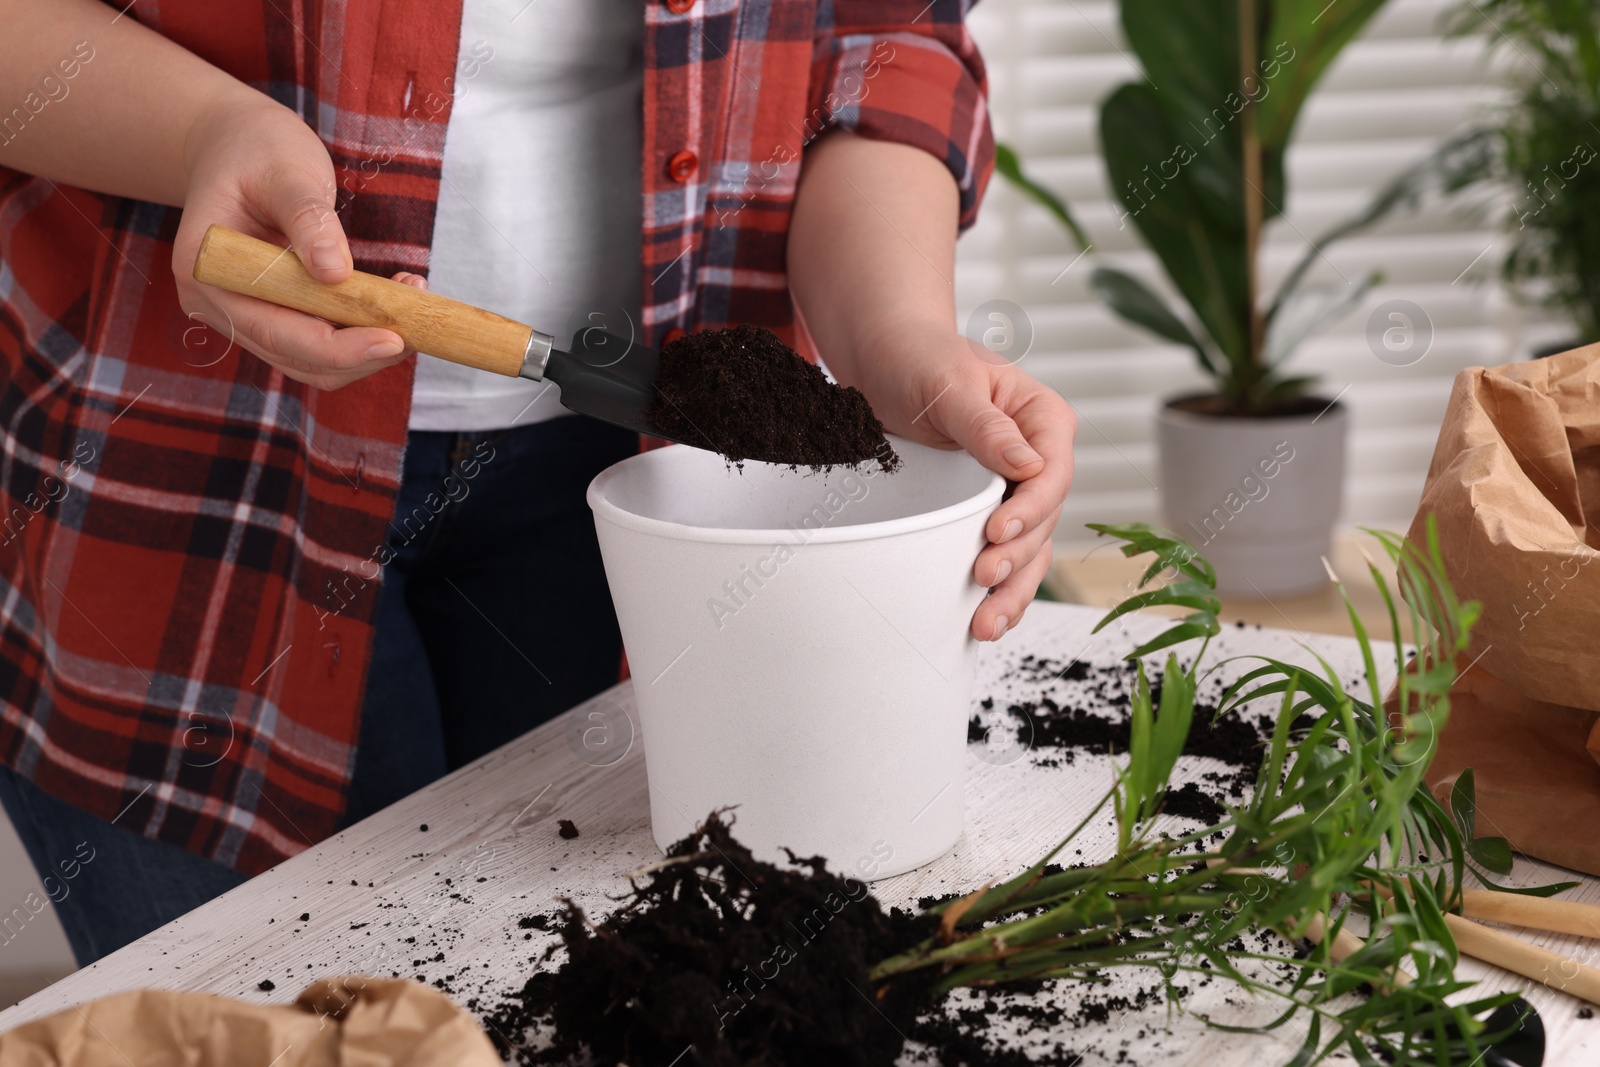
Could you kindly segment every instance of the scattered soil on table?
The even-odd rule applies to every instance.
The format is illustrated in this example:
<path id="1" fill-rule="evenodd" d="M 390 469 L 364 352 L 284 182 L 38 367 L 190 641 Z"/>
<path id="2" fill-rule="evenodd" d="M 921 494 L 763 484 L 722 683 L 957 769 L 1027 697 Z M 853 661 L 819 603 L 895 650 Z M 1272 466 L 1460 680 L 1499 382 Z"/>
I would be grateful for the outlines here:
<path id="1" fill-rule="evenodd" d="M 996 1047 L 985 1033 L 993 1015 L 979 1009 L 967 1009 L 950 1016 L 938 1016 L 921 1020 L 911 1036 L 929 1049 L 922 1061 L 944 1067 L 1079 1067 L 1085 1060 L 1078 1053 L 1064 1048 L 1044 1052 Z"/>
<path id="2" fill-rule="evenodd" d="M 558 833 L 561 838 L 570 840 L 579 837 L 579 831 L 574 822 L 568 819 L 560 819 L 558 822 Z"/>
<path id="3" fill-rule="evenodd" d="M 911 947 L 936 927 L 927 910 L 959 894 L 924 896 L 920 915 L 881 906 L 863 883 L 834 874 L 818 858 L 795 859 L 791 870 L 758 861 L 734 839 L 728 825 L 716 817 L 641 872 L 619 911 L 593 920 L 568 901 L 560 914 L 522 916 L 519 940 L 547 930 L 561 937 L 528 962 L 526 983 L 491 1010 L 487 996 L 470 999 L 502 1053 L 523 1064 L 580 1062 L 724 1065 L 758 1063 L 779 1067 L 818 1063 L 887 1067 L 901 1058 L 928 1067 L 1074 1067 L 1088 1060 L 1129 1064 L 1158 1060 L 1129 1056 L 1135 1045 L 1159 1047 L 1163 1023 L 1151 1013 L 1171 997 L 1184 1002 L 1192 988 L 1122 971 L 1110 986 L 1099 977 L 966 990 L 935 998 L 921 984 L 898 981 L 875 991 L 868 977 L 871 964 Z M 990 697 L 969 723 L 969 739 L 984 743 L 991 729 L 1014 728 L 1040 766 L 1072 765 L 1080 753 L 1117 754 L 1128 748 L 1132 663 L 1104 665 L 1028 656 L 1011 665 L 995 691 L 1016 699 L 1000 706 Z M 1168 793 L 1165 812 L 1211 825 L 1225 816 L 1224 801 L 1241 798 L 1253 782 L 1272 723 L 1271 715 L 1215 717 L 1220 687 L 1198 703 L 1185 754 L 1217 760 L 1211 769 Z M 1288 948 L 1268 931 L 1247 931 L 1231 948 L 1283 952 Z M 1291 983 L 1296 972 L 1289 966 L 1260 977 Z M 540 1050 L 520 1044 L 531 1030 L 550 1042 Z"/>
<path id="4" fill-rule="evenodd" d="M 897 470 L 901 461 L 884 436 L 884 429 L 861 392 L 829 381 L 820 367 L 803 359 L 772 332 L 758 326 L 742 325 L 727 329 L 690 333 L 662 348 L 657 394 L 645 414 L 649 423 L 667 436 L 716 451 L 732 463 L 754 460 L 814 469 L 876 462 L 886 474 Z"/>
<path id="5" fill-rule="evenodd" d="M 888 1067 L 902 1060 L 931 1067 L 1079 1067 L 1087 1056 L 1131 1065 L 1128 1046 L 1159 1030 L 1107 1025 L 1189 995 L 1191 987 L 1126 973 L 1111 987 L 1099 975 L 1063 983 L 1072 991 L 1061 1001 L 1062 982 L 1028 981 L 934 997 L 920 979 L 903 979 L 875 988 L 868 977 L 871 963 L 904 950 L 934 932 L 936 918 L 881 907 L 861 882 L 833 875 L 819 859 L 792 859 L 792 870 L 756 861 L 715 814 L 704 827 L 669 850 L 617 912 L 596 923 L 568 901 L 562 916 L 530 915 L 517 920 L 518 928 L 558 931 L 562 940 L 543 951 L 524 986 L 486 1013 L 477 998 L 468 1001 L 501 1053 L 517 1063 L 679 1064 Z M 550 1042 L 537 1049 L 522 1040 L 532 1030 Z M 925 910 L 946 898 L 919 900 Z M 559 966 L 547 966 L 564 949 Z"/>
<path id="6" fill-rule="evenodd" d="M 258 983 L 257 988 L 263 992 L 271 992 L 275 990 L 276 984 L 269 979 L 264 979 Z"/>
<path id="7" fill-rule="evenodd" d="M 872 989 L 869 967 L 930 934 L 935 922 L 897 910 L 884 912 L 862 882 L 830 873 L 820 858 L 793 858 L 793 870 L 758 861 L 732 835 L 722 819 L 713 815 L 701 829 L 673 846 L 621 908 L 596 924 L 568 901 L 559 928 L 567 957 L 558 970 L 537 970 L 518 993 L 488 1017 L 488 1030 L 506 1055 L 513 1051 L 503 1035 L 519 1035 L 532 1025 L 547 1024 L 554 1044 L 545 1051 L 515 1049 L 522 1063 L 562 1063 L 588 1053 L 595 1063 L 668 1064 L 693 1046 L 697 1065 L 767 1064 L 777 1067 L 825 1064 L 883 1067 L 893 1064 L 922 1004 L 921 989 L 907 981 Z"/>
<path id="8" fill-rule="evenodd" d="M 1130 661 L 1101 665 L 1027 655 L 1009 668 L 1001 683 L 1024 684 L 1030 689 L 1025 698 L 1006 704 L 1004 724 L 1039 763 L 1048 766 L 1072 765 L 1080 752 L 1115 755 L 1127 752 L 1130 737 L 1131 700 L 1136 668 Z M 1254 781 L 1274 724 L 1271 716 L 1263 713 L 1251 718 L 1237 712 L 1218 717 L 1216 704 L 1201 697 L 1196 700 L 1193 723 L 1182 753 L 1187 756 L 1207 757 L 1225 765 L 1225 769 L 1204 772 L 1199 776 L 1205 785 L 1189 782 L 1168 794 L 1165 812 L 1214 824 L 1226 814 L 1222 806 L 1227 800 L 1241 800 Z M 995 708 L 994 698 L 986 698 L 968 723 L 969 743 L 987 743 L 992 730 L 1001 729 L 983 715 Z M 1312 720 L 1305 716 L 1293 725 L 1297 730 L 1309 726 Z M 1152 699 L 1159 704 L 1160 684 L 1152 683 Z"/>
<path id="9" fill-rule="evenodd" d="M 1205 792 L 1194 782 L 1189 782 L 1176 789 L 1169 790 L 1162 805 L 1162 809 L 1166 814 L 1193 819 L 1208 824 L 1216 824 L 1226 816 L 1226 810 L 1218 800 Z"/>

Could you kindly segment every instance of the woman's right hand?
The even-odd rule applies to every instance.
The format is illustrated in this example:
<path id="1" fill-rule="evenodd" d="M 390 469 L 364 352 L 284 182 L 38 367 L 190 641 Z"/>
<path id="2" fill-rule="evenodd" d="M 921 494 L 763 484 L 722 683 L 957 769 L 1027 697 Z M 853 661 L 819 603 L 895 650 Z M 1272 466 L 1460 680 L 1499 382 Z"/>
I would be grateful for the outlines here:
<path id="1" fill-rule="evenodd" d="M 320 140 L 298 115 L 252 91 L 201 111 L 187 133 L 183 151 L 187 186 L 172 262 L 181 307 L 189 315 L 295 379 L 321 389 L 336 389 L 405 359 L 410 354 L 395 331 L 365 327 L 338 328 L 316 317 L 195 282 L 192 272 L 203 234 L 211 224 L 220 224 L 278 244 L 288 243 L 315 278 L 333 284 L 352 274 L 352 255 L 335 210 L 336 186 L 332 161 Z M 425 288 L 421 277 L 402 273 L 396 279 Z"/>

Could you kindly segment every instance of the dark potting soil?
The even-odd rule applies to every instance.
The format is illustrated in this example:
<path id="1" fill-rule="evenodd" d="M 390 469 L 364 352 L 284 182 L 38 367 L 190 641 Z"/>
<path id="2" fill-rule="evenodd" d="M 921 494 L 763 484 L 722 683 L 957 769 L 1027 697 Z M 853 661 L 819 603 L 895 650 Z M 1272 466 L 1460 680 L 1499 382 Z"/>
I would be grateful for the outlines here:
<path id="1" fill-rule="evenodd" d="M 729 825 L 714 815 L 702 829 L 671 848 L 619 911 L 595 923 L 568 901 L 562 916 L 530 915 L 517 920 L 519 930 L 556 930 L 562 942 L 543 951 L 524 986 L 487 1013 L 476 996 L 468 1001 L 502 1054 L 521 1064 L 569 1063 L 688 1064 L 833 1065 L 889 1067 L 902 1059 L 928 1067 L 1079 1067 L 1084 1050 L 1109 1059 L 1107 1021 L 1164 1002 L 1164 986 L 1158 979 L 1115 993 L 1094 982 L 1079 982 L 1071 1006 L 1036 1001 L 1053 983 L 1035 981 L 964 993 L 956 1004 L 929 995 L 921 981 L 902 979 L 874 989 L 869 965 L 908 948 L 934 931 L 936 919 L 881 907 L 862 882 L 832 874 L 819 859 L 795 859 L 790 870 L 756 860 L 732 835 Z M 1031 1037 L 1025 1050 L 990 1028 L 1007 1022 Z M 530 1048 L 520 1040 L 531 1029 L 551 1039 L 547 1048 Z M 564 947 L 565 959 L 552 969 L 549 961 Z M 1110 1035 L 1111 1043 L 1126 1045 L 1125 1035 Z"/>
<path id="2" fill-rule="evenodd" d="M 1064 1047 L 1041 1052 L 996 1046 L 985 1034 L 989 1023 L 998 1013 L 979 1009 L 966 1009 L 956 1013 L 954 1017 L 938 1016 L 921 1019 L 910 1036 L 930 1049 L 924 1061 L 944 1067 L 1077 1067 L 1085 1061 L 1083 1056 Z"/>
<path id="3" fill-rule="evenodd" d="M 1079 752 L 1115 755 L 1128 751 L 1135 666 L 1127 661 L 1102 666 L 1076 660 L 1070 662 L 1027 655 L 1011 666 L 1002 682 L 1026 682 L 1030 687 L 1058 682 L 1075 683 L 1006 704 L 1004 711 L 1017 744 L 1029 749 L 1035 759 L 1049 765 L 1071 765 Z M 1251 719 L 1236 712 L 1218 717 L 1215 703 L 1197 698 L 1192 728 L 1183 750 L 1185 756 L 1208 757 L 1225 765 L 1225 770 L 1204 772 L 1199 777 L 1213 789 L 1191 782 L 1169 793 L 1164 811 L 1212 824 L 1224 817 L 1223 801 L 1241 799 L 1254 781 L 1273 725 L 1272 717 L 1263 714 Z M 974 713 L 968 724 L 969 743 L 986 743 L 992 730 L 1001 729 Z M 986 698 L 980 705 L 984 712 L 994 709 L 994 698 Z M 1159 703 L 1160 685 L 1152 685 L 1152 698 Z M 1309 718 L 1295 724 L 1296 728 L 1310 726 Z"/>
<path id="4" fill-rule="evenodd" d="M 1166 989 L 1161 980 L 1122 975 L 1116 987 L 1103 987 L 1098 976 L 1072 982 L 1046 1000 L 1037 996 L 1044 983 L 962 991 L 936 998 L 904 980 L 875 990 L 868 979 L 870 964 L 904 950 L 932 932 L 934 919 L 880 906 L 862 883 L 829 872 L 820 859 L 796 860 L 791 870 L 757 861 L 716 817 L 645 870 L 620 909 L 603 919 L 587 917 L 569 901 L 560 914 L 524 916 L 516 924 L 518 941 L 548 929 L 561 937 L 529 961 L 522 989 L 467 1000 L 503 1053 L 522 1063 L 665 1063 L 794 1065 L 817 1063 L 888 1067 L 902 1057 L 927 1067 L 1021 1067 L 1022 1063 L 1073 1067 L 1085 1059 L 1133 1064 L 1132 1045 L 1160 1044 L 1160 1021 L 1112 1025 L 1176 997 L 1186 999 L 1189 988 Z M 1000 714 L 1041 765 L 1072 764 L 1080 753 L 1126 752 L 1133 667 L 1028 657 L 1012 665 L 1003 681 L 1028 686 Z M 1200 701 L 1185 754 L 1218 760 L 1222 766 L 1168 793 L 1166 812 L 1210 824 L 1224 817 L 1223 800 L 1240 797 L 1253 781 L 1271 725 L 1270 716 L 1216 718 L 1213 704 Z M 997 714 L 992 697 L 968 728 L 973 741 L 984 740 Z M 1253 937 L 1261 952 L 1285 950 L 1268 931 L 1248 931 L 1233 948 Z M 531 1029 L 551 1043 L 540 1051 L 519 1044 Z M 948 898 L 932 895 L 917 902 L 924 911 Z M 1263 977 L 1294 981 L 1292 967 Z M 455 973 L 433 983 L 452 992 Z"/>
<path id="5" fill-rule="evenodd" d="M 1167 406 L 1186 413 L 1234 419 L 1292 418 L 1317 415 L 1332 407 L 1334 402 L 1322 397 L 1303 395 L 1286 398 L 1260 410 L 1244 411 L 1231 409 L 1220 394 L 1205 393 L 1178 397 L 1168 401 Z"/>
<path id="6" fill-rule="evenodd" d="M 523 988 L 486 1017 L 487 1029 L 505 1056 L 515 1051 L 521 1063 L 564 1063 L 586 1052 L 596 1063 L 667 1064 L 693 1046 L 696 1065 L 732 1066 L 756 1062 L 779 1067 L 821 1064 L 890 1067 L 922 1005 L 921 989 L 907 980 L 873 990 L 869 967 L 911 946 L 934 930 L 934 919 L 881 908 L 862 882 L 832 874 L 819 858 L 795 859 L 792 871 L 759 861 L 734 839 L 727 824 L 715 815 L 700 830 L 674 845 L 620 909 L 595 924 L 569 901 L 559 923 L 566 959 L 557 970 L 537 970 Z M 542 1023 L 553 1041 L 543 1052 L 511 1047 L 507 1038 Z"/>
<path id="7" fill-rule="evenodd" d="M 573 821 L 568 819 L 558 819 L 558 835 L 564 839 L 574 839 L 580 836 L 580 832 Z"/>
<path id="8" fill-rule="evenodd" d="M 1216 798 L 1202 790 L 1197 783 L 1191 781 L 1175 789 L 1169 790 L 1162 804 L 1162 811 L 1167 814 L 1191 819 L 1208 824 L 1216 824 L 1226 817 L 1226 809 Z"/>
<path id="9" fill-rule="evenodd" d="M 901 461 L 885 437 L 882 425 L 859 390 L 830 383 L 820 367 L 803 359 L 772 332 L 758 326 L 742 325 L 727 329 L 690 333 L 662 347 L 657 393 L 645 414 L 647 421 L 665 435 L 718 452 L 734 465 L 748 459 L 814 469 L 876 462 L 886 474 L 899 468 Z"/>

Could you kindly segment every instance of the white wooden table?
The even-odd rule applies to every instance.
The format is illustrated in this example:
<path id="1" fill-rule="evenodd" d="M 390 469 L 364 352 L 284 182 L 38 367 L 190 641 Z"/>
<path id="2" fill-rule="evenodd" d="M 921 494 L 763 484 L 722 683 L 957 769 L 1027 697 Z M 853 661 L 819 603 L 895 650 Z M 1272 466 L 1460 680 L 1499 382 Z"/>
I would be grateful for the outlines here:
<path id="1" fill-rule="evenodd" d="M 553 935 L 518 927 L 520 916 L 554 912 L 558 896 L 569 896 L 593 915 L 627 887 L 623 873 L 660 855 L 649 834 L 645 770 L 630 684 L 625 683 L 0 1014 L 0 1030 L 96 997 L 143 986 L 203 991 L 261 1002 L 287 1003 L 315 977 L 352 973 L 442 978 L 462 1003 L 518 988 Z M 911 904 L 924 895 L 963 891 L 1024 869 L 1069 830 L 1110 783 L 1110 759 L 1080 754 L 1072 766 L 1051 768 L 972 746 L 965 832 L 954 850 L 924 868 L 872 885 L 884 904 Z M 1084 1034 L 1088 1063 L 1108 1062 L 1126 1047 L 1137 1061 L 1183 1064 L 1284 1063 L 1300 1035 L 1236 1035 L 1210 1029 L 1193 1016 L 1157 1007 L 1112 1018 L 1100 1034 Z M 1008 666 L 1027 654 L 1111 664 L 1139 636 L 1159 631 L 1162 621 L 1137 617 L 1090 639 L 1096 609 L 1040 603 L 1017 629 L 983 651 L 974 701 L 993 695 L 997 707 L 1040 690 L 1038 684 L 1003 680 Z M 1543 1017 L 1549 1036 L 1547 1065 L 1600 1063 L 1600 1022 L 1579 1019 L 1580 1002 L 1512 976 L 1464 962 L 1489 990 L 1520 986 Z M 1285 631 L 1229 628 L 1213 647 L 1217 655 L 1258 652 L 1310 663 L 1304 639 L 1352 680 L 1361 672 L 1353 640 Z M 1186 1007 L 1229 1021 L 1260 1019 L 1276 1010 L 1220 980 L 1194 992 Z M 1574 938 L 1520 931 L 1521 937 L 1592 963 L 1596 946 Z M 1514 877 L 1523 882 L 1561 879 L 1566 873 L 1520 859 Z M 1085 859 L 1109 852 L 1113 838 L 1109 818 L 1098 834 L 1083 839 Z M 1600 903 L 1600 880 L 1589 879 L 1568 897 Z M 582 836 L 566 841 L 557 834 L 557 819 L 573 819 Z M 1081 988 L 1060 982 L 1052 995 L 1069 1004 Z M 1207 760 L 1184 760 L 1183 774 L 1208 770 Z"/>

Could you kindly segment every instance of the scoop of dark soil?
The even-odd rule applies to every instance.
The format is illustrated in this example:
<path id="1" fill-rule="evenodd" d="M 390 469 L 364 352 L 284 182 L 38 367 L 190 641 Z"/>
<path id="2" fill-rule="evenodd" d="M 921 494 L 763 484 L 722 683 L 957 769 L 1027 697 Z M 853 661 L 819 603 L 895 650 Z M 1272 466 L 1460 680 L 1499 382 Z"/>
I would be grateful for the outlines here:
<path id="1" fill-rule="evenodd" d="M 807 362 L 771 332 L 758 326 L 742 325 L 723 330 L 691 333 L 662 347 L 656 397 L 644 415 L 662 434 L 715 451 L 737 465 L 748 459 L 813 469 L 876 462 L 886 474 L 898 469 L 900 462 L 863 393 L 831 383 L 817 365 Z"/>
<path id="2" fill-rule="evenodd" d="M 568 901 L 559 930 L 568 956 L 558 971 L 539 971 L 514 997 L 489 1017 L 489 1033 L 518 1039 L 530 1025 L 543 1024 L 553 1032 L 553 1046 L 543 1052 L 517 1051 L 523 1063 L 565 1063 L 587 1051 L 595 1063 L 670 1064 L 692 1047 L 695 1065 L 892 1066 L 923 1002 L 920 990 L 904 983 L 875 991 L 868 968 L 930 934 L 935 921 L 896 910 L 885 913 L 862 882 L 832 874 L 820 858 L 794 859 L 795 870 L 758 861 L 731 836 L 728 825 L 715 815 L 695 833 L 676 844 L 620 909 L 596 925 Z"/>

